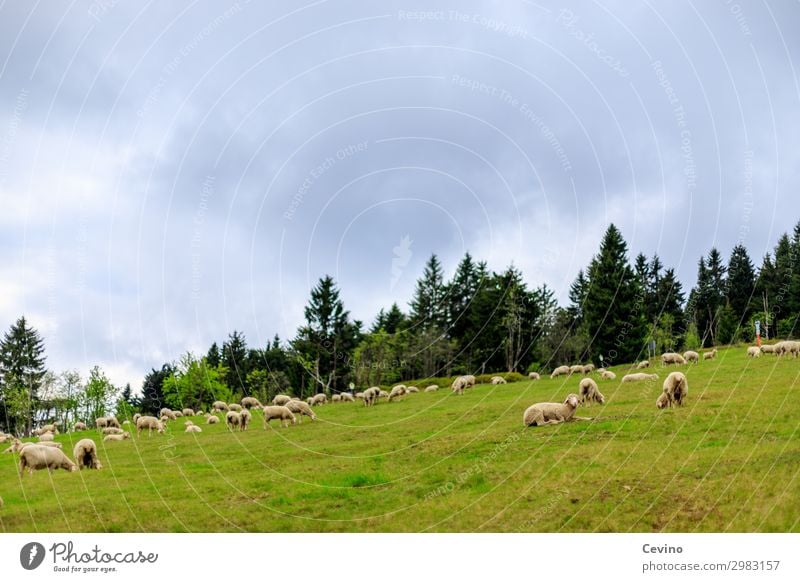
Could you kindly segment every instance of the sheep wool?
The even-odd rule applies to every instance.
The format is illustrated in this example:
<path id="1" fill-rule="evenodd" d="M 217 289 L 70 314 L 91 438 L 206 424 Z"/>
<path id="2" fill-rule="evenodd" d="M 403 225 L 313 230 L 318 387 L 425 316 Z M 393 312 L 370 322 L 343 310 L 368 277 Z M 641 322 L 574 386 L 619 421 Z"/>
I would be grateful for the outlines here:
<path id="1" fill-rule="evenodd" d="M 77 471 L 77 466 L 66 455 L 62 450 L 52 447 L 46 447 L 33 444 L 24 448 L 20 451 L 19 472 L 22 477 L 26 468 L 32 476 L 34 470 L 48 469 L 50 471 L 57 469 L 63 469 L 69 471 Z"/>
<path id="2" fill-rule="evenodd" d="M 695 351 L 691 350 L 684 352 L 683 357 L 686 362 L 693 363 L 698 363 L 700 358 L 699 354 Z"/>
<path id="3" fill-rule="evenodd" d="M 540 380 L 540 374 L 539 374 L 536 372 L 530 372 L 528 375 L 529 379 L 536 381 L 536 380 Z"/>
<path id="4" fill-rule="evenodd" d="M 653 381 L 658 379 L 658 374 L 635 373 L 631 373 L 633 374 L 628 374 L 623 377 L 622 380 L 623 383 L 643 381 L 649 380 Z"/>
<path id="5" fill-rule="evenodd" d="M 549 377 L 554 378 L 563 375 L 569 375 L 570 373 L 570 367 L 566 366 L 560 366 L 556 368 L 555 368 Z"/>
<path id="6" fill-rule="evenodd" d="M 296 418 L 289 408 L 285 406 L 266 406 L 262 409 L 264 413 L 263 420 L 264 429 L 267 429 L 270 421 L 274 419 L 277 419 L 281 421 L 281 426 L 288 427 L 289 423 L 294 424 L 297 422 Z"/>
<path id="7" fill-rule="evenodd" d="M 584 378 L 579 382 L 580 402 L 584 404 L 589 404 L 592 402 L 596 402 L 604 405 L 605 401 L 604 395 L 599 390 L 597 383 L 592 378 Z"/>
<path id="8" fill-rule="evenodd" d="M 688 393 L 688 382 L 686 376 L 680 372 L 673 372 L 668 375 L 663 384 L 663 392 L 667 397 L 669 407 L 682 405 Z"/>
<path id="9" fill-rule="evenodd" d="M 579 397 L 575 394 L 569 394 L 563 404 L 555 403 L 540 403 L 534 404 L 527 408 L 523 415 L 523 423 L 525 427 L 534 426 L 539 426 L 551 424 L 557 424 L 574 420 L 589 420 L 574 416 L 575 411 L 579 403 Z"/>
<path id="10" fill-rule="evenodd" d="M 88 438 L 78 441 L 73 450 L 73 456 L 79 470 L 88 469 L 102 469 L 102 465 L 97 456 L 97 447 L 93 440 Z"/>

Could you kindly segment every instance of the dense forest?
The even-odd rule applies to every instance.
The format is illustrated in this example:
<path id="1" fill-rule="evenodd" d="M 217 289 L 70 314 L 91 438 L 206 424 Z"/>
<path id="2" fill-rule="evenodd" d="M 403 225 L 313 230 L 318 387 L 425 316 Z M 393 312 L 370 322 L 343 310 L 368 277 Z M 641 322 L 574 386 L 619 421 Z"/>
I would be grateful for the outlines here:
<path id="1" fill-rule="evenodd" d="M 303 397 L 318 392 L 335 392 L 376 385 L 468 373 L 548 371 L 557 365 L 591 361 L 608 366 L 645 358 L 652 344 L 656 353 L 754 341 L 756 319 L 760 321 L 764 339 L 794 337 L 800 312 L 800 222 L 791 235 L 785 233 L 757 269 L 744 246 L 735 245 L 727 262 L 715 247 L 699 259 L 696 285 L 686 295 L 672 268 L 665 267 L 657 255 L 649 258 L 641 254 L 630 260 L 627 243 L 613 223 L 608 228 L 593 259 L 576 277 L 569 290 L 569 305 L 560 307 L 546 283 L 531 289 L 513 265 L 500 272 L 491 272 L 485 263 L 465 253 L 450 280 L 445 280 L 444 268 L 436 254 L 429 258 L 406 311 L 395 303 L 379 311 L 369 327 L 351 317 L 331 276 L 324 276 L 312 290 L 304 314 L 305 323 L 288 342 L 276 337 L 265 346 L 250 347 L 243 333 L 234 331 L 220 343 L 214 342 L 205 354 L 187 353 L 148 372 L 138 394 L 130 386 L 116 387 L 96 365 L 85 378 L 75 369 L 57 373 L 47 370 L 43 339 L 23 316 L 10 326 L 0 343 L 0 430 L 27 435 L 35 424 L 59 419 L 66 425 L 110 413 L 125 417 L 136 411 L 155 412 L 163 406 L 205 408 L 214 400 L 232 401 L 250 394 L 265 402 L 281 391 Z"/>

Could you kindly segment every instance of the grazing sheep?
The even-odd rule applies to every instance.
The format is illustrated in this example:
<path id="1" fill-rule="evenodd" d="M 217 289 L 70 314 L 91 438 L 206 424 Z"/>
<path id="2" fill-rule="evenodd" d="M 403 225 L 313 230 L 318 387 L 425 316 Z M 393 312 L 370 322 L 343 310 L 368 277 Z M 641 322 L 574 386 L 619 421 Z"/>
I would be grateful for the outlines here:
<path id="1" fill-rule="evenodd" d="M 761 346 L 761 349 L 762 353 L 767 353 L 774 354 L 775 352 L 775 345 L 765 344 Z"/>
<path id="2" fill-rule="evenodd" d="M 709 352 L 705 352 L 703 355 L 703 359 L 706 360 L 710 360 L 715 358 L 717 354 L 717 349 L 715 348 Z"/>
<path id="3" fill-rule="evenodd" d="M 493 376 L 491 379 L 491 384 L 493 385 L 497 385 L 506 384 L 507 382 L 505 379 L 500 376 Z"/>
<path id="4" fill-rule="evenodd" d="M 683 357 L 684 358 L 686 362 L 694 363 L 698 363 L 700 358 L 699 354 L 695 351 L 693 351 L 689 350 L 689 351 L 684 352 Z"/>
<path id="5" fill-rule="evenodd" d="M 672 372 L 665 380 L 663 384 L 663 393 L 666 394 L 668 401 L 668 406 L 681 406 L 688 393 L 688 382 L 685 375 L 680 372 Z"/>
<path id="6" fill-rule="evenodd" d="M 232 410 L 226 413 L 226 423 L 227 427 L 231 430 L 237 429 L 241 430 L 242 418 L 240 413 Z"/>
<path id="7" fill-rule="evenodd" d="M 291 400 L 291 397 L 287 395 L 283 394 L 279 394 L 274 397 L 272 401 L 272 404 L 277 406 L 281 406 L 286 404 L 287 402 Z"/>
<path id="8" fill-rule="evenodd" d="M 215 424 L 219 423 L 219 417 L 212 415 L 210 415 L 206 420 L 206 424 Z"/>
<path id="9" fill-rule="evenodd" d="M 605 401 L 604 395 L 599 390 L 597 383 L 592 378 L 583 378 L 579 384 L 580 398 L 581 403 L 587 403 L 596 402 L 604 405 Z"/>
<path id="10" fill-rule="evenodd" d="M 249 425 L 250 421 L 252 420 L 252 416 L 251 412 L 247 409 L 243 409 L 240 413 L 241 419 L 241 423 L 240 430 L 245 431 Z"/>
<path id="11" fill-rule="evenodd" d="M 162 408 L 159 412 L 159 417 L 167 416 L 169 417 L 173 412 L 170 408 Z"/>
<path id="12" fill-rule="evenodd" d="M 142 415 L 140 413 L 136 413 L 135 415 L 134 413 L 132 420 L 135 426 L 138 420 Z"/>
<path id="13" fill-rule="evenodd" d="M 781 357 L 785 355 L 790 355 L 794 358 L 797 358 L 800 354 L 800 342 L 796 341 L 783 341 L 775 345 L 775 353 Z"/>
<path id="14" fill-rule="evenodd" d="M 62 443 L 57 442 L 53 441 L 41 441 L 34 443 L 32 442 L 22 443 L 21 448 L 24 448 L 24 446 L 28 445 L 47 446 L 54 447 L 59 449 L 63 447 Z"/>
<path id="15" fill-rule="evenodd" d="M 458 394 L 463 394 L 463 391 L 467 388 L 474 386 L 476 382 L 476 379 L 474 375 L 464 375 L 456 378 L 451 385 L 452 391 Z"/>
<path id="16" fill-rule="evenodd" d="M 645 369 L 650 367 L 650 362 L 649 360 L 646 360 L 639 362 L 636 367 L 636 369 Z"/>
<path id="17" fill-rule="evenodd" d="M 681 365 L 686 364 L 686 360 L 679 354 L 671 352 L 663 353 L 661 357 L 662 367 L 670 364 Z"/>
<path id="18" fill-rule="evenodd" d="M 164 425 L 162 421 L 152 416 L 141 416 L 136 420 L 137 437 L 141 435 L 142 430 L 147 429 L 149 438 L 152 434 L 152 430 L 156 430 L 158 434 L 164 434 Z"/>
<path id="19" fill-rule="evenodd" d="M 588 374 L 596 370 L 595 365 L 590 363 L 591 364 L 585 365 L 583 367 L 583 374 Z"/>
<path id="20" fill-rule="evenodd" d="M 184 408 L 182 411 L 182 415 L 185 417 L 191 417 L 195 416 L 195 413 L 193 409 L 189 408 Z"/>
<path id="21" fill-rule="evenodd" d="M 312 405 L 315 406 L 326 404 L 328 399 L 327 400 L 327 395 L 324 393 L 319 393 L 315 395 L 314 394 Z"/>
<path id="22" fill-rule="evenodd" d="M 96 429 L 100 429 L 108 427 L 108 421 L 106 417 L 99 417 L 95 419 Z"/>
<path id="23" fill-rule="evenodd" d="M 229 403 L 228 405 L 228 409 L 229 411 L 240 412 L 242 411 L 242 406 L 238 404 L 234 403 Z"/>
<path id="24" fill-rule="evenodd" d="M 583 365 L 571 365 L 569 369 L 569 375 L 578 374 L 583 374 L 584 369 Z"/>
<path id="25" fill-rule="evenodd" d="M 121 434 L 124 432 L 122 429 L 114 427 L 107 427 L 100 432 L 104 436 L 111 434 Z"/>
<path id="26" fill-rule="evenodd" d="M 227 412 L 229 409 L 228 404 L 222 401 L 216 401 L 212 403 L 212 410 L 220 412 Z"/>
<path id="27" fill-rule="evenodd" d="M 289 408 L 285 406 L 267 406 L 263 408 L 264 414 L 263 421 L 264 429 L 267 429 L 270 421 L 274 419 L 279 419 L 281 422 L 281 426 L 287 427 L 289 423 L 296 424 L 296 418 Z"/>
<path id="28" fill-rule="evenodd" d="M 260 402 L 257 398 L 253 397 L 244 397 L 241 401 L 241 405 L 246 409 L 250 409 L 254 407 L 259 408 L 262 406 Z"/>
<path id="29" fill-rule="evenodd" d="M 626 374 L 622 379 L 622 383 L 635 382 L 649 380 L 653 380 L 653 381 L 658 379 L 658 374 L 635 373 L 630 374 Z"/>
<path id="30" fill-rule="evenodd" d="M 759 347 L 757 346 L 749 346 L 747 349 L 747 356 L 751 358 L 757 358 L 761 357 L 761 353 L 762 353 Z"/>
<path id="31" fill-rule="evenodd" d="M 302 422 L 302 416 L 304 415 L 310 417 L 312 421 L 316 420 L 316 415 L 308 404 L 302 401 L 292 400 L 285 405 L 293 414 L 294 414 L 299 418 L 299 422 Z"/>
<path id="32" fill-rule="evenodd" d="M 416 386 L 409 386 L 407 387 L 406 388 L 406 392 L 407 394 L 412 393 L 417 393 L 419 392 L 419 388 Z"/>
<path id="33" fill-rule="evenodd" d="M 46 432 L 38 436 L 39 441 L 53 441 L 54 437 L 53 433 L 47 432 Z"/>
<path id="34" fill-rule="evenodd" d="M 600 372 L 600 378 L 607 380 L 612 380 L 616 379 L 616 374 L 613 372 L 607 370 L 603 370 L 604 371 Z"/>
<path id="35" fill-rule="evenodd" d="M 23 448 L 20 452 L 19 471 L 22 477 L 26 468 L 32 476 L 34 470 L 48 469 L 51 472 L 56 469 L 64 469 L 71 472 L 77 470 L 76 466 L 66 455 L 63 451 L 57 448 L 37 445 L 31 445 Z"/>
<path id="36" fill-rule="evenodd" d="M 394 399 L 400 398 L 406 394 L 406 387 L 403 385 L 397 385 L 392 388 L 388 396 L 388 402 L 390 402 Z"/>
<path id="37" fill-rule="evenodd" d="M 431 385 L 427 387 L 424 390 L 425 393 L 429 393 L 438 391 L 439 388 L 438 385 Z"/>
<path id="38" fill-rule="evenodd" d="M 554 378 L 563 375 L 569 375 L 570 373 L 570 367 L 568 366 L 560 366 L 553 370 L 553 371 L 549 377 Z"/>
<path id="39" fill-rule="evenodd" d="M 526 409 L 523 416 L 523 422 L 524 426 L 541 426 L 547 424 L 556 424 L 576 420 L 589 420 L 591 419 L 573 416 L 580 400 L 576 394 L 569 394 L 563 404 L 553 403 L 538 403 L 531 406 Z"/>
<path id="40" fill-rule="evenodd" d="M 657 408 L 660 409 L 666 408 L 669 404 L 669 399 L 666 393 L 662 392 L 657 399 L 656 404 Z"/>
<path id="41" fill-rule="evenodd" d="M 58 432 L 56 424 L 48 424 L 44 425 L 34 432 L 37 436 L 46 433 L 58 434 Z"/>
<path id="42" fill-rule="evenodd" d="M 187 426 L 185 430 L 186 433 L 201 433 L 203 429 L 199 426 L 193 424 L 188 426 Z"/>
<path id="43" fill-rule="evenodd" d="M 344 402 L 355 402 L 355 398 L 352 394 L 348 392 L 345 392 L 341 394 L 341 401 Z"/>
<path id="44" fill-rule="evenodd" d="M 97 456 L 97 450 L 96 445 L 93 440 L 88 438 L 78 441 L 73 450 L 73 456 L 79 470 L 86 468 L 89 469 L 102 469 L 102 465 Z"/>
<path id="45" fill-rule="evenodd" d="M 76 422 L 73 426 L 73 431 L 75 432 L 84 431 L 88 429 L 87 425 L 85 423 L 78 421 L 80 422 Z"/>
<path id="46" fill-rule="evenodd" d="M 103 442 L 122 441 L 130 438 L 130 433 L 126 431 L 121 434 L 113 434 L 107 435 L 103 438 Z"/>
<path id="47" fill-rule="evenodd" d="M 530 372 L 528 375 L 529 379 L 534 380 L 540 380 L 540 374 L 539 374 L 536 372 Z"/>
<path id="48" fill-rule="evenodd" d="M 341 402 L 342 399 L 340 394 L 334 394 L 331 399 L 332 401 L 332 403 L 336 403 Z"/>
<path id="49" fill-rule="evenodd" d="M 363 400 L 364 398 L 364 393 L 362 392 L 356 392 L 355 395 L 355 399 L 358 399 Z"/>
<path id="50" fill-rule="evenodd" d="M 381 390 L 378 386 L 374 386 L 364 391 L 364 402 L 366 407 L 372 406 L 376 403 L 380 395 Z"/>

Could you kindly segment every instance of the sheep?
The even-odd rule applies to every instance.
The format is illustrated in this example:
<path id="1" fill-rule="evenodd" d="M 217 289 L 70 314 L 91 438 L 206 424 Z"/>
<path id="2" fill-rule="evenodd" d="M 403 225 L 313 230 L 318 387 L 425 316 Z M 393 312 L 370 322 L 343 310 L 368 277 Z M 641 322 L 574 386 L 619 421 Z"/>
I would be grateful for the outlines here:
<path id="1" fill-rule="evenodd" d="M 159 412 L 159 416 L 161 417 L 165 416 L 170 417 L 173 415 L 173 411 L 169 408 L 164 407 L 166 408 L 162 408 Z"/>
<path id="2" fill-rule="evenodd" d="M 310 405 L 311 406 L 313 406 L 314 401 L 314 397 L 312 396 L 306 398 L 306 403 Z"/>
<path id="3" fill-rule="evenodd" d="M 206 420 L 206 424 L 217 424 L 219 421 L 219 417 L 212 415 L 210 415 Z"/>
<path id="4" fill-rule="evenodd" d="M 569 394 L 563 404 L 553 403 L 540 403 L 534 404 L 527 408 L 523 415 L 523 425 L 527 427 L 532 426 L 541 426 L 547 424 L 557 424 L 563 422 L 568 422 L 574 420 L 592 420 L 588 418 L 575 417 L 574 413 L 579 403 L 579 397 L 575 394 Z"/>
<path id="5" fill-rule="evenodd" d="M 590 363 L 591 364 L 585 365 L 583 367 L 583 374 L 588 374 L 594 371 L 595 371 L 595 365 Z"/>
<path id="6" fill-rule="evenodd" d="M 195 413 L 193 409 L 189 408 L 184 408 L 182 411 L 183 416 L 186 417 L 191 417 L 195 416 Z"/>
<path id="7" fill-rule="evenodd" d="M 403 385 L 397 385 L 392 388 L 389 394 L 388 398 L 388 402 L 390 402 L 394 399 L 400 398 L 406 394 L 406 387 Z"/>
<path id="8" fill-rule="evenodd" d="M 297 420 L 293 413 L 285 406 L 265 406 L 263 409 L 264 413 L 263 420 L 264 429 L 267 429 L 270 421 L 274 419 L 279 419 L 281 422 L 281 426 L 287 427 L 289 422 L 296 424 Z"/>
<path id="9" fill-rule="evenodd" d="M 540 380 L 540 374 L 539 374 L 536 372 L 530 372 L 528 375 L 529 379 L 535 381 Z"/>
<path id="10" fill-rule="evenodd" d="M 658 409 L 662 409 L 667 407 L 669 403 L 669 399 L 666 393 L 662 392 L 657 399 L 656 404 L 656 405 Z"/>
<path id="11" fill-rule="evenodd" d="M 359 400 L 363 400 L 364 398 L 364 392 L 356 392 L 355 395 L 355 399 Z"/>
<path id="12" fill-rule="evenodd" d="M 96 428 L 99 429 L 105 428 L 109 426 L 108 421 L 106 417 L 97 417 L 95 421 Z"/>
<path id="13" fill-rule="evenodd" d="M 672 372 L 665 380 L 663 384 L 663 392 L 667 395 L 668 401 L 668 406 L 681 406 L 688 393 L 688 382 L 685 375 L 680 372 Z"/>
<path id="14" fill-rule="evenodd" d="M 73 450 L 73 456 L 79 470 L 85 469 L 83 468 L 101 470 L 102 466 L 97 456 L 97 450 L 96 445 L 92 439 L 85 438 L 79 441 L 76 444 Z"/>
<path id="15" fill-rule="evenodd" d="M 762 352 L 758 346 L 749 346 L 747 349 L 747 356 L 751 358 L 757 358 L 761 357 Z"/>
<path id="16" fill-rule="evenodd" d="M 53 433 L 48 432 L 42 433 L 44 434 L 39 435 L 39 441 L 53 441 L 54 437 Z"/>
<path id="17" fill-rule="evenodd" d="M 636 369 L 640 369 L 638 370 L 649 368 L 650 366 L 650 362 L 649 360 L 645 360 L 640 362 L 636 365 Z"/>
<path id="18" fill-rule="evenodd" d="M 685 352 L 684 351 L 683 358 L 684 358 L 686 362 L 694 363 L 698 363 L 699 361 L 699 354 L 695 351 L 690 350 Z"/>
<path id="19" fill-rule="evenodd" d="M 124 431 L 121 429 L 113 427 L 107 427 L 100 432 L 104 436 L 111 434 L 122 434 Z"/>
<path id="20" fill-rule="evenodd" d="M 364 402 L 366 407 L 372 406 L 376 403 L 380 395 L 381 390 L 378 386 L 374 386 L 364 391 Z"/>
<path id="21" fill-rule="evenodd" d="M 570 373 L 570 367 L 568 366 L 560 366 L 556 368 L 555 368 L 549 377 L 554 378 L 563 375 L 569 375 Z"/>
<path id="22" fill-rule="evenodd" d="M 784 344 L 781 347 L 780 355 L 789 354 L 794 358 L 800 357 L 800 342 L 796 341 L 785 341 L 780 343 Z"/>
<path id="23" fill-rule="evenodd" d="M 281 406 L 286 404 L 287 402 L 291 400 L 291 397 L 287 395 L 283 394 L 279 394 L 274 397 L 272 401 L 272 404 L 277 406 Z"/>
<path id="24" fill-rule="evenodd" d="M 406 388 L 406 393 L 417 393 L 419 392 L 419 388 L 416 386 L 409 386 L 407 387 Z"/>
<path id="25" fill-rule="evenodd" d="M 63 447 L 62 443 L 57 442 L 53 441 L 41 441 L 37 442 L 32 442 L 22 443 L 21 448 L 24 448 L 24 446 L 29 445 L 46 446 L 53 447 L 61 449 Z"/>
<path id="26" fill-rule="evenodd" d="M 135 426 L 138 420 L 142 415 L 143 414 L 137 413 L 135 414 L 134 414 L 132 419 L 134 426 Z"/>
<path id="27" fill-rule="evenodd" d="M 604 371 L 600 372 L 600 378 L 607 380 L 612 380 L 616 379 L 616 374 L 613 372 L 607 370 L 603 370 Z"/>
<path id="28" fill-rule="evenodd" d="M 231 430 L 237 429 L 241 429 L 242 422 L 242 418 L 239 412 L 231 410 L 226 413 L 226 423 L 227 427 Z"/>
<path id="29" fill-rule="evenodd" d="M 228 405 L 228 409 L 229 411 L 240 412 L 242 411 L 242 406 L 238 404 L 234 403 L 229 403 Z"/>
<path id="30" fill-rule="evenodd" d="M 315 406 L 322 405 L 327 403 L 327 395 L 324 393 L 319 393 L 315 395 L 314 394 L 312 405 Z"/>
<path id="31" fill-rule="evenodd" d="M 686 364 L 686 360 L 679 354 L 671 352 L 665 352 L 661 357 L 662 366 L 665 366 L 669 364 L 682 365 Z"/>
<path id="32" fill-rule="evenodd" d="M 245 397 L 241 399 L 241 406 L 246 409 L 250 409 L 255 407 L 259 408 L 262 406 L 260 402 L 257 398 L 253 397 Z"/>
<path id="33" fill-rule="evenodd" d="M 590 403 L 593 401 L 601 404 L 605 404 L 605 397 L 599 390 L 597 383 L 592 378 L 583 378 L 579 384 L 580 399 L 581 403 Z"/>
<path id="34" fill-rule="evenodd" d="M 34 470 L 48 469 L 51 472 L 56 469 L 64 469 L 71 472 L 77 470 L 77 466 L 66 455 L 62 450 L 52 447 L 45 447 L 38 445 L 32 445 L 26 447 L 20 451 L 19 472 L 22 477 L 26 468 L 32 476 Z"/>
<path id="35" fill-rule="evenodd" d="M 121 428 L 121 424 L 115 416 L 108 416 L 110 417 L 106 417 L 107 421 L 107 426 L 110 427 Z"/>
<path id="36" fill-rule="evenodd" d="M 199 426 L 193 424 L 191 425 L 186 427 L 185 432 L 188 433 L 201 433 L 203 429 Z"/>
<path id="37" fill-rule="evenodd" d="M 214 401 L 212 404 L 212 410 L 220 412 L 226 412 L 229 410 L 228 406 L 225 402 L 221 401 Z"/>
<path id="38" fill-rule="evenodd" d="M 493 385 L 497 385 L 506 384 L 507 382 L 505 379 L 500 376 L 493 376 L 491 379 L 491 384 Z"/>
<path id="39" fill-rule="evenodd" d="M 122 441 L 130 438 L 130 433 L 126 431 L 121 434 L 113 434 L 107 435 L 103 438 L 103 442 L 111 442 Z"/>
<path id="40" fill-rule="evenodd" d="M 772 354 L 775 353 L 775 345 L 765 344 L 761 346 L 761 349 L 762 353 L 768 353 Z"/>
<path id="41" fill-rule="evenodd" d="M 285 406 L 294 414 L 298 417 L 299 422 L 302 422 L 302 416 L 304 415 L 310 417 L 312 421 L 317 419 L 316 415 L 308 404 L 302 401 L 294 400 L 290 400 Z"/>
<path id="42" fill-rule="evenodd" d="M 33 432 L 38 436 L 48 432 L 54 434 L 58 434 L 58 432 L 56 424 L 47 424 L 39 428 L 38 431 Z"/>
<path id="43" fill-rule="evenodd" d="M 630 374 L 626 374 L 622 379 L 622 383 L 635 382 L 649 380 L 653 380 L 653 381 L 658 379 L 658 374 L 635 373 Z"/>
<path id="44" fill-rule="evenodd" d="M 249 424 L 252 419 L 252 413 L 247 409 L 243 409 L 240 413 L 241 419 L 241 423 L 240 430 L 246 431 Z"/>
<path id="45" fill-rule="evenodd" d="M 162 421 L 152 416 L 140 416 L 137 420 L 136 425 L 137 433 L 137 437 L 141 435 L 142 430 L 147 429 L 148 431 L 148 436 L 152 436 L 152 430 L 156 430 L 158 434 L 164 434 L 164 425 Z"/>
<path id="46" fill-rule="evenodd" d="M 705 352 L 703 355 L 703 359 L 706 360 L 710 360 L 715 358 L 717 353 L 717 349 L 715 348 L 709 352 Z"/>
<path id="47" fill-rule="evenodd" d="M 464 375 L 456 378 L 451 385 L 452 391 L 458 394 L 463 394 L 463 391 L 467 388 L 474 386 L 476 382 L 475 376 L 471 375 Z"/>
<path id="48" fill-rule="evenodd" d="M 567 375 L 580 374 L 584 374 L 583 369 L 584 369 L 582 365 L 571 365 L 569 369 L 569 374 Z"/>
<path id="49" fill-rule="evenodd" d="M 344 402 L 355 402 L 355 398 L 354 397 L 351 393 L 345 392 L 341 394 L 341 401 Z"/>
<path id="50" fill-rule="evenodd" d="M 341 395 L 339 394 L 334 394 L 332 397 L 332 403 L 342 402 L 341 401 Z"/>
<path id="51" fill-rule="evenodd" d="M 428 385 L 424 390 L 425 393 L 429 393 L 438 391 L 439 388 L 438 385 Z"/>

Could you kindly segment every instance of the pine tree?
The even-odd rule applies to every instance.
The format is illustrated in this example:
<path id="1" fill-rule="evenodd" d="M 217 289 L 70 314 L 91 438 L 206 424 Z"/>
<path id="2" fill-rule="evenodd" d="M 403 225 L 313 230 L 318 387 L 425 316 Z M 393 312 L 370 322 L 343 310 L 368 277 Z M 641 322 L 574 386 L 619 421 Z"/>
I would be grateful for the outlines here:
<path id="1" fill-rule="evenodd" d="M 417 282 L 413 298 L 410 303 L 411 311 L 410 320 L 421 329 L 428 329 L 432 328 L 440 330 L 446 329 L 447 319 L 445 300 L 445 289 L 443 281 L 443 273 L 441 265 L 437 256 L 433 254 L 427 262 L 422 276 Z"/>
<path id="2" fill-rule="evenodd" d="M 144 378 L 142 388 L 142 396 L 139 405 L 142 413 L 147 414 L 156 415 L 165 405 L 163 386 L 164 381 L 175 373 L 176 369 L 172 364 L 167 363 L 163 365 L 161 369 L 157 369 L 153 368 Z"/>
<path id="3" fill-rule="evenodd" d="M 228 337 L 228 341 L 223 343 L 221 355 L 221 363 L 225 367 L 226 371 L 224 379 L 225 383 L 232 394 L 238 394 L 249 395 L 246 384 L 246 379 L 248 371 L 247 364 L 248 351 L 245 337 L 243 333 L 234 330 Z"/>
<path id="4" fill-rule="evenodd" d="M 470 312 L 471 304 L 481 284 L 481 272 L 469 253 L 465 253 L 465 255 L 459 263 L 452 279 L 447 285 L 448 319 L 450 325 L 448 336 L 453 338 L 461 348 L 467 343 L 472 330 Z"/>
<path id="5" fill-rule="evenodd" d="M 28 435 L 32 429 L 33 417 L 38 400 L 38 393 L 46 372 L 43 340 L 35 329 L 29 326 L 24 316 L 12 325 L 0 344 L 0 408 L 3 412 L 0 422 L 5 422 L 9 432 L 23 432 Z"/>
<path id="6" fill-rule="evenodd" d="M 583 270 L 580 270 L 576 278 L 571 285 L 569 292 L 570 305 L 567 309 L 567 313 L 571 316 L 573 325 L 578 327 L 583 323 L 584 304 L 589 288 L 589 283 Z"/>
<path id="7" fill-rule="evenodd" d="M 743 324 L 749 321 L 751 310 L 751 303 L 754 292 L 756 276 L 754 267 L 745 247 L 740 244 L 733 248 L 728 267 L 727 290 L 727 300 L 732 310 L 734 320 Z"/>
<path id="8" fill-rule="evenodd" d="M 789 283 L 788 304 L 787 306 L 790 313 L 796 318 L 800 313 L 800 222 L 798 222 L 794 229 L 791 246 L 791 274 Z"/>
<path id="9" fill-rule="evenodd" d="M 216 368 L 220 365 L 221 361 L 221 356 L 219 348 L 216 342 L 213 342 L 207 354 L 206 359 L 209 365 Z"/>

